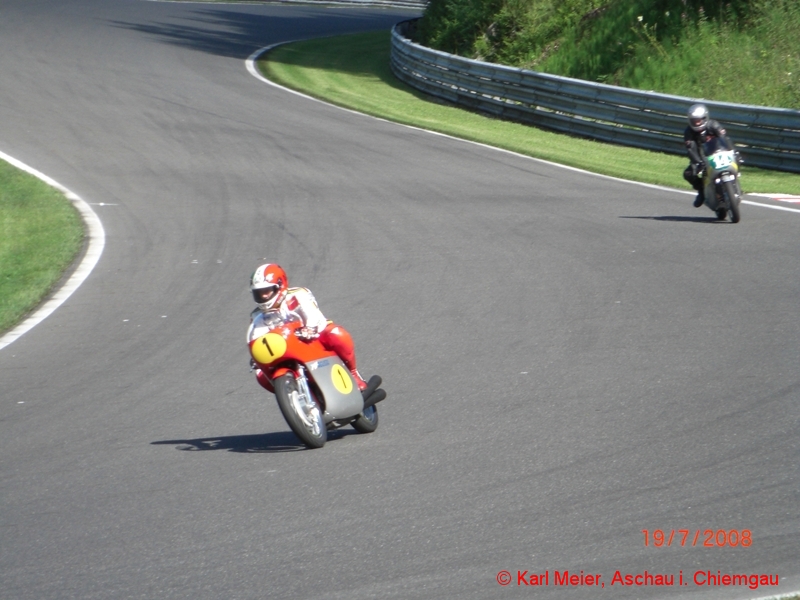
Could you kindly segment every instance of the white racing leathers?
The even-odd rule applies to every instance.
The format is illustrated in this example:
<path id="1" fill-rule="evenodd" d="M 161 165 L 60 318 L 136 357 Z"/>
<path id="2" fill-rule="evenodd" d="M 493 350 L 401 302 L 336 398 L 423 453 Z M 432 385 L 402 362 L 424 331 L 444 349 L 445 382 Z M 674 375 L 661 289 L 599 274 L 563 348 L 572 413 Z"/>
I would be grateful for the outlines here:
<path id="1" fill-rule="evenodd" d="M 285 298 L 278 308 L 282 319 L 286 321 L 299 321 L 314 333 L 318 335 L 324 330 L 328 322 L 318 306 L 313 294 L 305 287 L 288 288 Z M 251 321 L 247 334 L 247 343 L 266 333 L 275 326 L 273 324 L 274 316 L 269 315 L 271 311 L 264 312 L 257 307 L 251 314 Z"/>

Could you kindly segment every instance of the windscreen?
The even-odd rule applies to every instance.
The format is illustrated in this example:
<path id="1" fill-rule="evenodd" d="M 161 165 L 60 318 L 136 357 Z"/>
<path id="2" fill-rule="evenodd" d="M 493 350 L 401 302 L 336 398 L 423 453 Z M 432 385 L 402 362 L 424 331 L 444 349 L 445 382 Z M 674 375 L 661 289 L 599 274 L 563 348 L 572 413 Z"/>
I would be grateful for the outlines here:
<path id="1" fill-rule="evenodd" d="M 717 137 L 712 137 L 711 139 L 703 144 L 703 148 L 705 156 L 710 156 L 716 152 L 720 151 L 720 150 L 724 151 L 731 150 L 728 146 L 724 139 Z"/>

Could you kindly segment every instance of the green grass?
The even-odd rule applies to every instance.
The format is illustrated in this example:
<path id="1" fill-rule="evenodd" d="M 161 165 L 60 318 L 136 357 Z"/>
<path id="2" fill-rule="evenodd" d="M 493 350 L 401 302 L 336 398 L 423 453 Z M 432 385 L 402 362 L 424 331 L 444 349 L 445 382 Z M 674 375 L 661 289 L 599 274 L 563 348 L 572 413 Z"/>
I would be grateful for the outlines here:
<path id="1" fill-rule="evenodd" d="M 633 6 L 626 13 L 613 15 L 609 10 L 605 31 L 598 31 L 603 24 L 598 22 L 591 34 L 580 38 L 576 28 L 565 39 L 564 47 L 541 63 L 542 70 L 584 79 L 604 81 L 626 87 L 658 91 L 677 95 L 754 105 L 796 108 L 800 102 L 800 5 L 795 1 L 769 0 L 744 21 L 721 16 L 716 19 L 704 18 L 681 24 L 679 15 L 674 11 L 657 12 Z M 619 48 L 619 55 L 596 61 L 589 58 L 610 47 Z M 674 35 L 667 35 L 669 19 L 677 20 L 672 29 Z"/>
<path id="2" fill-rule="evenodd" d="M 796 109 L 800 101 L 800 4 L 795 0 L 432 0 L 417 27 L 417 40 L 423 45 L 477 59 L 586 80 L 698 98 Z"/>
<path id="3" fill-rule="evenodd" d="M 416 126 L 483 143 L 535 157 L 616 177 L 679 188 L 689 189 L 681 174 L 689 161 L 682 157 L 606 144 L 553 133 L 519 124 L 488 117 L 438 101 L 398 81 L 390 71 L 389 64 L 390 39 L 387 31 L 303 41 L 279 47 L 260 60 L 259 67 L 266 77 L 281 84 L 335 104 L 401 123 Z M 746 192 L 775 192 L 800 194 L 800 175 L 765 170 L 744 166 L 742 184 Z"/>
<path id="4" fill-rule="evenodd" d="M 44 299 L 72 262 L 81 248 L 83 239 L 83 225 L 77 211 L 63 195 L 33 176 L 23 172 L 0 160 L 0 333 L 11 328 Z"/>

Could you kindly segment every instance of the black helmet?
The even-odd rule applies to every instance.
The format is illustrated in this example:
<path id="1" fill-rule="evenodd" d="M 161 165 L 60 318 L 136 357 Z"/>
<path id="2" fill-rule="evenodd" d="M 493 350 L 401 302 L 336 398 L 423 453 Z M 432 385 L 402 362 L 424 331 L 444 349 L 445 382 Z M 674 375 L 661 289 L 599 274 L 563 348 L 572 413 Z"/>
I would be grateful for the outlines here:
<path id="1" fill-rule="evenodd" d="M 709 112 L 706 106 L 702 104 L 693 104 L 688 111 L 688 121 L 691 128 L 696 132 L 703 132 L 707 127 L 709 119 Z"/>

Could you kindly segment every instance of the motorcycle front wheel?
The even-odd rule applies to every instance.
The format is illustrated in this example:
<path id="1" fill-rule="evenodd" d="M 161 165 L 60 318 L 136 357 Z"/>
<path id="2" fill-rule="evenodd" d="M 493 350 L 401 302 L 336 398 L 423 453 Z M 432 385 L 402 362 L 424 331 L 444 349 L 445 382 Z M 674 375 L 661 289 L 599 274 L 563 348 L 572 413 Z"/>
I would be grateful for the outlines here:
<path id="1" fill-rule="evenodd" d="M 727 197 L 729 207 L 729 211 L 732 223 L 738 223 L 740 220 L 739 201 L 740 202 L 739 194 L 737 194 L 736 187 L 733 182 L 724 182 L 724 192 Z"/>
<path id="2" fill-rule="evenodd" d="M 273 380 L 273 384 L 278 405 L 288 425 L 298 438 L 309 448 L 321 448 L 327 440 L 327 430 L 322 415 L 322 410 L 314 397 L 308 397 L 302 393 L 295 377 L 289 373 Z"/>

